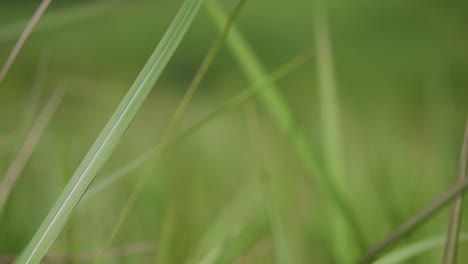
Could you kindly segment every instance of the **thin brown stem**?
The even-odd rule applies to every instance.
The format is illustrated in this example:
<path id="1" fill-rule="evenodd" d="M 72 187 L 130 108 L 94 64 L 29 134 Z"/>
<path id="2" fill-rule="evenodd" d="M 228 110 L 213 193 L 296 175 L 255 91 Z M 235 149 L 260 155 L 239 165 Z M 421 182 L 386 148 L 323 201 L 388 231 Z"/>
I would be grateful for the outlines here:
<path id="1" fill-rule="evenodd" d="M 21 49 L 35 26 L 36 26 L 38 22 L 50 4 L 52 0 L 43 0 L 35 12 L 26 26 L 24 30 L 17 41 L 13 49 L 9 55 L 7 59 L 0 72 L 0 84 L 2 83 L 9 71 Z"/>
<path id="2" fill-rule="evenodd" d="M 457 261 L 457 255 L 458 241 L 460 230 L 462 215 L 463 199 L 463 195 L 459 195 L 454 202 L 452 210 L 448 229 L 443 260 L 443 264 L 455 264 Z M 463 143 L 459 163 L 458 182 L 462 182 L 464 180 L 467 173 L 468 151 L 468 118 L 467 120 L 465 130 Z"/>

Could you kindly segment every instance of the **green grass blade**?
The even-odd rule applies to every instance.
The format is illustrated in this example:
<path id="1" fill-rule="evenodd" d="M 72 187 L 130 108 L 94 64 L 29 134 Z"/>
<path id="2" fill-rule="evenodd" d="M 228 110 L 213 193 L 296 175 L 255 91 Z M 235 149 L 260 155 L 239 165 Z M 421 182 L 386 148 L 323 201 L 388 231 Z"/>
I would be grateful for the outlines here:
<path id="1" fill-rule="evenodd" d="M 463 197 L 461 194 L 455 201 L 452 209 L 451 214 L 449 226 L 447 235 L 447 239 L 444 253 L 443 264 L 455 264 L 457 260 L 458 237 L 460 229 L 462 216 Z M 458 182 L 463 181 L 466 176 L 467 171 L 468 155 L 468 119 L 467 119 L 461 153 L 459 163 L 459 169 Z"/>
<path id="2" fill-rule="evenodd" d="M 252 84 L 250 87 L 240 92 L 228 100 L 223 103 L 215 110 L 186 130 L 179 136 L 176 141 L 182 140 L 188 137 L 216 118 L 232 109 L 241 105 L 257 93 L 261 93 L 266 91 L 269 89 L 257 84 Z M 304 64 L 310 57 L 310 53 L 304 53 L 299 56 L 276 70 L 268 77 L 274 81 L 278 81 L 291 72 Z"/>
<path id="3" fill-rule="evenodd" d="M 160 264 L 167 264 L 171 263 L 170 257 L 171 255 L 171 250 L 173 246 L 173 239 L 176 232 L 176 210 L 172 203 L 169 204 L 162 222 L 161 233 L 158 238 L 158 245 L 159 245 L 157 253 L 154 262 Z"/>
<path id="4" fill-rule="evenodd" d="M 88 200 L 96 195 L 113 184 L 119 181 L 126 176 L 140 168 L 151 158 L 152 154 L 155 150 L 155 148 L 145 152 L 139 156 L 135 159 L 112 172 L 107 175 L 102 176 L 103 180 L 94 184 L 92 184 L 83 197 L 80 204 Z"/>
<path id="5" fill-rule="evenodd" d="M 367 253 L 354 263 L 363 264 L 371 263 L 379 257 L 384 252 L 394 245 L 397 242 L 412 232 L 419 227 L 459 195 L 464 193 L 468 188 L 468 179 L 466 176 L 463 181 L 456 184 L 449 189 L 425 207 L 396 228 L 383 240 L 367 251 Z"/>
<path id="6" fill-rule="evenodd" d="M 149 163 L 144 172 L 140 175 L 115 224 L 101 251 L 102 252 L 111 245 L 112 242 L 134 205 L 139 195 L 146 183 L 152 171 L 168 146 L 172 141 L 172 139 L 193 97 L 200 86 L 201 82 L 207 74 L 208 70 L 221 49 L 227 37 L 234 22 L 240 13 L 246 1 L 247 0 L 238 0 L 235 7 L 226 23 L 225 23 L 221 32 L 214 41 L 207 53 L 192 81 L 176 109 L 169 123 L 164 130 L 161 137 L 159 146 L 158 146 L 153 154 Z M 99 256 L 95 262 L 99 263 L 100 258 Z"/>
<path id="7" fill-rule="evenodd" d="M 233 198 L 220 212 L 203 235 L 201 237 L 194 252 L 188 257 L 185 263 L 204 263 L 208 259 L 216 260 L 219 256 L 224 245 L 238 233 L 250 220 L 251 214 L 257 212 L 260 206 L 261 199 L 259 194 L 256 190 L 256 188 L 260 188 L 257 183 L 253 185 L 250 181 L 243 187 L 241 187 L 237 194 Z M 214 252 L 217 252 L 216 257 L 214 256 Z"/>
<path id="8" fill-rule="evenodd" d="M 327 168 L 330 172 L 331 176 L 336 178 L 337 184 L 344 183 L 343 177 L 345 169 L 342 154 L 342 143 L 340 123 L 339 104 L 338 94 L 334 70 L 330 39 L 326 14 L 326 9 L 323 5 L 322 1 L 317 0 L 314 17 L 315 19 L 315 36 L 317 60 L 317 66 L 319 82 L 318 89 L 321 108 L 322 136 L 324 140 L 325 163 Z"/>
<path id="9" fill-rule="evenodd" d="M 261 93 L 260 99 L 275 122 L 281 131 L 289 135 L 300 157 L 311 174 L 319 177 L 326 191 L 347 223 L 357 241 L 361 248 L 366 248 L 366 242 L 355 217 L 350 207 L 347 203 L 339 189 L 334 179 L 330 177 L 322 167 L 312 146 L 305 132 L 300 128 L 295 120 L 291 111 L 286 103 L 278 92 L 278 88 L 275 84 L 269 77 L 253 51 L 248 45 L 238 30 L 234 28 L 228 40 L 228 45 L 245 74 L 256 87 L 265 87 L 265 91 Z M 206 6 L 215 23 L 219 27 L 225 21 L 226 17 L 222 8 L 216 1 L 206 1 Z"/>
<path id="10" fill-rule="evenodd" d="M 29 134 L 24 141 L 15 158 L 9 167 L 0 185 L 0 211 L 1 213 L 14 186 L 20 177 L 23 171 L 37 146 L 44 132 L 61 102 L 65 92 L 63 88 L 57 88 L 52 95 L 38 117 L 31 129 Z"/>
<path id="11" fill-rule="evenodd" d="M 96 175 L 109 158 L 127 128 L 156 82 L 190 26 L 201 4 L 201 0 L 186 0 L 157 47 L 127 93 L 77 169 L 67 185 L 35 235 L 16 263 L 38 263 L 47 252 L 65 224 L 71 213 Z"/>
<path id="12" fill-rule="evenodd" d="M 395 250 L 392 252 L 382 257 L 378 260 L 372 264 L 393 264 L 404 263 L 410 259 L 429 251 L 439 248 L 443 246 L 446 240 L 444 236 L 437 237 L 426 239 L 416 242 L 410 244 Z M 459 238 L 459 242 L 468 242 L 468 233 L 462 233 Z"/>
<path id="13" fill-rule="evenodd" d="M 251 86 L 221 104 L 214 110 L 203 118 L 198 121 L 179 135 L 170 144 L 170 146 L 182 142 L 211 122 L 213 120 L 225 113 L 239 106 L 257 93 L 265 90 L 263 86 L 258 88 Z M 149 160 L 156 149 L 156 147 L 145 152 L 129 163 L 102 177 L 104 179 L 99 182 L 92 184 L 82 199 L 82 202 L 86 201 L 94 196 L 139 168 L 148 160 Z M 271 74 L 271 78 L 274 80 L 278 80 L 284 77 L 301 66 L 310 59 L 310 54 L 307 52 L 302 54 L 280 67 Z"/>
<path id="14" fill-rule="evenodd" d="M 38 110 L 39 102 L 46 82 L 49 65 L 49 60 L 48 55 L 44 51 L 40 57 L 36 72 L 34 78 L 33 84 L 31 88 L 31 93 L 27 103 L 27 107 L 25 110 L 23 119 L 19 127 L 19 134 L 24 134 L 29 131 L 34 121 L 35 116 Z"/>
<path id="15" fill-rule="evenodd" d="M 20 35 L 12 50 L 2 68 L 0 71 L 0 84 L 2 83 L 9 71 L 21 49 L 32 31 L 37 24 L 44 13 L 46 11 L 52 0 L 43 0 Z"/>
<path id="16" fill-rule="evenodd" d="M 265 143 L 263 139 L 264 137 L 261 130 L 261 127 L 256 110 L 253 104 L 248 104 L 246 108 L 246 112 L 249 130 L 250 131 L 252 144 L 257 157 L 258 168 L 261 173 L 259 180 L 262 184 L 262 190 L 264 206 L 268 220 L 274 246 L 275 250 L 276 263 L 281 264 L 294 263 L 293 259 L 286 234 L 284 220 L 282 219 L 278 204 L 280 193 L 277 188 L 276 188 L 278 184 L 273 177 L 277 176 L 270 172 L 273 170 L 267 166 L 268 162 L 265 152 Z"/>
<path id="17" fill-rule="evenodd" d="M 316 47 L 318 76 L 319 82 L 318 86 L 320 107 L 322 137 L 323 141 L 324 157 L 325 166 L 330 175 L 334 180 L 340 193 L 346 194 L 346 186 L 345 167 L 344 156 L 340 123 L 340 114 L 338 92 L 335 74 L 327 15 L 327 10 L 324 1 L 316 0 L 314 11 L 314 31 Z M 353 244 L 354 239 L 346 228 L 346 224 L 343 219 L 336 210 L 331 210 L 330 215 L 331 223 L 333 223 L 333 229 L 331 233 L 334 252 L 334 256 L 337 262 L 343 263 L 351 258 L 355 258 L 358 254 Z"/>

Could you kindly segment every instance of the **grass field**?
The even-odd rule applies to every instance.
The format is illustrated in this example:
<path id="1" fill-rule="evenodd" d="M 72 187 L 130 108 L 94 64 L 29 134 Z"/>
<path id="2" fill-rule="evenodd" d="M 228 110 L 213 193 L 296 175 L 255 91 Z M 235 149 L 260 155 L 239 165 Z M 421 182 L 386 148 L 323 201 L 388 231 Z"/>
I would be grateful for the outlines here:
<path id="1" fill-rule="evenodd" d="M 468 217 L 450 217 L 454 198 L 467 186 L 459 167 L 468 161 L 461 156 L 468 113 L 468 4 L 463 1 L 410 1 L 278 0 L 76 1 L 52 0 L 33 27 L 0 85 L 0 263 L 125 263 L 434 263 L 467 263 Z M 5 65 L 21 34 L 42 1 L 1 1 L 0 6 L 0 68 Z M 398 227 L 424 208 L 432 212 L 398 234 Z M 362 257 L 397 229 L 396 238 L 369 259 Z M 447 198 L 442 208 L 434 208 L 435 200 L 445 194 Z M 449 221 L 461 225 L 450 234 Z"/>

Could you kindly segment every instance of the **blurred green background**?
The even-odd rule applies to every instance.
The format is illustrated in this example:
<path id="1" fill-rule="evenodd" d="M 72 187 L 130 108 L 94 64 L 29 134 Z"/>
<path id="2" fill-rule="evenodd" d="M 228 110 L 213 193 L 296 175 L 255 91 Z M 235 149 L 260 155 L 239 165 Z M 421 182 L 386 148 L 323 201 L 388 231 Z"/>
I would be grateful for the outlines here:
<path id="1" fill-rule="evenodd" d="M 392 229 L 449 187 L 456 179 L 459 155 L 468 108 L 468 1 L 411 1 L 331 0 L 326 3 L 339 103 L 343 154 L 346 170 L 346 199 L 355 212 L 369 242 L 378 242 Z M 341 263 L 336 256 L 334 245 L 338 241 L 329 214 L 331 203 L 324 191 L 309 176 L 287 135 L 277 130 L 269 116 L 254 97 L 248 102 L 218 117 L 166 152 L 154 171 L 113 243 L 117 246 L 142 241 L 155 245 L 155 251 L 107 259 L 105 263 L 189 263 L 200 252 L 209 252 L 217 240 L 223 242 L 216 263 L 275 263 L 277 250 L 266 203 L 274 203 L 291 263 Z M 26 43 L 7 77 L 0 87 L 0 167 L 3 174 L 16 155 L 33 123 L 26 118 L 30 112 L 35 118 L 55 88 L 66 87 L 66 95 L 16 185 L 0 217 L 0 255 L 18 255 L 31 238 L 59 194 L 154 49 L 182 2 L 178 1 L 54 1 Z M 316 148 L 318 157 L 322 160 L 324 151 L 317 69 L 317 48 L 314 41 L 314 0 L 249 0 L 237 21 L 238 27 L 251 45 L 259 60 L 272 72 L 307 50 L 312 54 L 311 59 L 279 81 L 280 91 Z M 111 159 L 93 183 L 105 180 L 107 175 L 133 160 L 157 144 L 163 130 L 218 32 L 203 7 L 190 30 Z M 141 167 L 81 203 L 52 248 L 51 253 L 97 252 L 103 246 L 138 177 L 145 169 Z M 179 130 L 184 131 L 224 102 L 251 85 L 227 48 L 223 48 L 194 98 Z M 0 65 L 4 62 L 28 19 L 38 5 L 38 1 L 1 1 L 0 6 Z M 445 234 L 448 226 L 449 210 L 445 209 L 400 244 Z M 440 263 L 443 246 L 411 259 L 408 263 Z M 38 72 L 45 77 L 38 107 L 31 107 L 30 99 Z M 262 165 L 272 176 L 272 194 L 265 199 L 263 188 L 258 182 Z M 252 134 L 248 119 L 252 112 L 257 112 L 260 144 Z M 468 262 L 467 244 L 460 244 L 460 263 Z M 257 146 L 263 146 L 264 162 L 259 161 Z M 221 1 L 227 10 L 235 1 Z M 467 216 L 461 230 L 468 230 Z"/>

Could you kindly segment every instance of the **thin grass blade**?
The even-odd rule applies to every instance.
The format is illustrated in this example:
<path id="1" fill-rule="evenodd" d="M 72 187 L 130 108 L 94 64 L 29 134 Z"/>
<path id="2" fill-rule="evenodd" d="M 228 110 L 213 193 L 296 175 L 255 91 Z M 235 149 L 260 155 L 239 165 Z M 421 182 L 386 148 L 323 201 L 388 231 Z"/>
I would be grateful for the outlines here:
<path id="1" fill-rule="evenodd" d="M 0 85 L 2 83 L 16 58 L 28 37 L 50 4 L 52 0 L 43 0 L 31 18 L 31 19 L 20 36 L 13 49 L 9 55 L 5 63 L 0 71 Z"/>
<path id="2" fill-rule="evenodd" d="M 247 182 L 244 186 L 240 188 L 238 192 L 232 200 L 228 202 L 216 217 L 209 227 L 201 237 L 197 244 L 197 247 L 185 262 L 186 264 L 195 263 L 202 263 L 209 259 L 216 260 L 220 255 L 224 245 L 238 233 L 247 223 L 251 215 L 258 211 L 261 200 L 259 195 L 256 189 L 259 188 L 258 184 L 252 184 L 251 182 Z M 216 257 L 213 256 L 213 252 L 217 252 Z"/>
<path id="3" fill-rule="evenodd" d="M 415 242 L 395 250 L 392 252 L 382 257 L 372 264 L 394 264 L 405 263 L 411 259 L 420 255 L 426 252 L 439 248 L 443 247 L 446 239 L 445 236 L 441 236 L 437 237 L 431 238 Z M 458 242 L 468 242 L 468 233 L 461 233 Z"/>
<path id="4" fill-rule="evenodd" d="M 251 103 L 246 106 L 246 111 L 249 128 L 252 140 L 252 145 L 254 146 L 261 175 L 259 180 L 262 184 L 261 190 L 262 190 L 264 205 L 269 222 L 269 226 L 275 249 L 276 263 L 281 264 L 294 263 L 292 255 L 288 246 L 287 237 L 285 229 L 285 225 L 280 213 L 277 202 L 278 193 L 275 184 L 276 183 L 273 179 L 274 175 L 271 174 L 272 169 L 267 167 L 267 163 L 262 133 L 261 132 L 260 122 L 254 105 Z"/>
<path id="5" fill-rule="evenodd" d="M 238 62 L 245 74 L 256 87 L 265 87 L 264 91 L 260 94 L 260 99 L 273 120 L 281 131 L 289 135 L 300 157 L 309 171 L 311 175 L 319 177 L 324 188 L 342 216 L 346 221 L 360 247 L 365 249 L 367 244 L 363 234 L 357 222 L 356 217 L 340 191 L 335 181 L 324 169 L 318 159 L 314 149 L 304 130 L 301 129 L 295 119 L 291 110 L 283 98 L 278 92 L 278 88 L 272 80 L 268 76 L 263 66 L 239 31 L 233 27 L 232 33 L 228 39 L 228 44 L 235 58 Z M 215 1 L 206 1 L 206 6 L 211 16 L 218 27 L 225 21 L 226 16 L 221 6 Z"/>
<path id="6" fill-rule="evenodd" d="M 111 10 L 113 6 L 115 6 L 117 1 L 108 0 L 106 1 L 95 1 L 85 4 L 74 5 L 70 7 L 63 8 L 56 11 L 52 10 L 43 15 L 40 22 L 31 33 L 31 36 L 38 33 L 66 26 L 76 22 L 85 20 L 105 14 Z M 0 26 L 0 44 L 13 40 L 19 37 L 23 28 L 27 21 L 23 19 L 18 21 L 11 22 Z"/>
<path id="7" fill-rule="evenodd" d="M 157 163 L 171 141 L 194 95 L 198 89 L 202 81 L 220 50 L 234 22 L 240 13 L 246 1 L 247 0 L 238 0 L 236 5 L 222 31 L 215 40 L 206 55 L 193 79 L 173 115 L 168 125 L 164 130 L 159 145 L 154 152 L 150 161 L 144 172 L 137 180 L 136 184 L 131 193 L 118 218 L 110 234 L 101 251 L 102 252 L 110 246 L 112 242 L 136 201 L 138 197 L 149 177 L 154 167 Z M 99 263 L 100 257 L 95 261 Z"/>
<path id="8" fill-rule="evenodd" d="M 98 137 L 66 186 L 33 238 L 16 263 L 39 263 L 59 234 L 73 210 L 76 206 L 95 176 L 108 160 L 132 120 L 138 111 L 185 35 L 200 7 L 201 0 L 186 0 L 155 50 L 129 90 Z"/>
<path id="9" fill-rule="evenodd" d="M 461 222 L 462 216 L 463 196 L 461 194 L 455 201 L 452 209 L 451 214 L 446 243 L 443 260 L 443 264 L 455 264 L 457 261 L 458 235 L 460 231 Z M 463 143 L 459 163 L 459 167 L 458 180 L 459 182 L 463 181 L 466 176 L 467 172 L 468 154 L 468 118 L 467 120 L 465 130 Z"/>
<path id="10" fill-rule="evenodd" d="M 47 54 L 43 53 L 40 57 L 36 72 L 31 90 L 31 94 L 28 100 L 23 120 L 19 128 L 20 134 L 22 134 L 29 131 L 34 121 L 34 118 L 38 110 L 38 107 L 42 92 L 44 88 L 47 77 L 47 74 L 49 66 L 49 58 Z"/>
<path id="11" fill-rule="evenodd" d="M 34 151 L 50 121 L 62 100 L 65 90 L 62 88 L 57 88 L 46 104 L 33 126 L 30 132 L 12 163 L 9 167 L 4 177 L 0 186 L 0 211 L 2 210 L 14 186 Z"/>
<path id="12" fill-rule="evenodd" d="M 325 166 L 330 175 L 334 180 L 340 193 L 346 194 L 347 181 L 345 177 L 346 166 L 343 158 L 344 156 L 340 123 L 340 113 L 337 83 L 335 74 L 328 22 L 326 3 L 321 0 L 315 0 L 314 17 L 314 33 L 316 46 L 317 62 L 317 67 L 319 82 L 318 86 L 319 96 L 322 134 Z M 334 250 L 334 256 L 338 262 L 343 263 L 349 259 L 357 256 L 355 247 L 351 246 L 354 239 L 350 233 L 346 228 L 346 223 L 336 210 L 330 211 L 330 217 L 333 227 L 331 234 L 332 238 L 332 246 Z"/>
<path id="13" fill-rule="evenodd" d="M 214 110 L 210 113 L 185 130 L 169 143 L 169 147 L 175 144 L 179 144 L 201 129 L 215 119 L 225 113 L 239 106 L 257 93 L 263 91 L 264 87 L 259 87 L 259 90 L 252 86 L 240 92 L 236 95 L 221 104 Z M 151 158 L 157 147 L 155 147 L 139 155 L 136 159 L 135 159 L 105 176 L 103 176 L 101 181 L 90 186 L 83 198 L 81 202 L 86 201 L 94 196 L 139 168 L 147 161 Z M 279 68 L 270 75 L 273 80 L 279 80 L 298 68 L 310 59 L 310 54 L 307 52 L 300 55 Z"/>
<path id="14" fill-rule="evenodd" d="M 369 250 L 358 260 L 354 263 L 359 264 L 366 264 L 371 263 L 377 259 L 382 254 L 396 243 L 419 227 L 431 218 L 432 216 L 443 208 L 459 195 L 463 194 L 468 189 L 468 176 L 463 181 L 456 184 L 438 197 L 421 210 L 415 214 L 402 224 L 393 230 L 385 239 L 378 243 Z"/>

